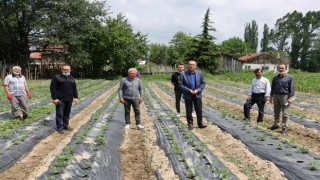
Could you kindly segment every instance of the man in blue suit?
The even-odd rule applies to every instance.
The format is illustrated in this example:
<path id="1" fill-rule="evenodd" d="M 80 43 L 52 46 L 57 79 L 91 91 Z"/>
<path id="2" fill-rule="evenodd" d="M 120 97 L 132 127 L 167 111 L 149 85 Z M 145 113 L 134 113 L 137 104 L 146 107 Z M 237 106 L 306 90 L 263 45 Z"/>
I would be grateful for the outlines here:
<path id="1" fill-rule="evenodd" d="M 197 123 L 199 128 L 205 128 L 208 126 L 204 124 L 203 125 L 202 118 L 202 92 L 205 86 L 205 81 L 203 73 L 200 71 L 196 70 L 197 64 L 194 60 L 192 60 L 188 62 L 188 70 L 184 72 L 183 71 L 179 77 L 179 82 L 178 80 L 179 87 L 183 92 L 183 98 L 185 101 L 186 110 L 186 114 L 188 125 L 189 130 L 192 130 L 193 128 L 192 108 L 194 104 L 194 106 L 197 117 Z"/>

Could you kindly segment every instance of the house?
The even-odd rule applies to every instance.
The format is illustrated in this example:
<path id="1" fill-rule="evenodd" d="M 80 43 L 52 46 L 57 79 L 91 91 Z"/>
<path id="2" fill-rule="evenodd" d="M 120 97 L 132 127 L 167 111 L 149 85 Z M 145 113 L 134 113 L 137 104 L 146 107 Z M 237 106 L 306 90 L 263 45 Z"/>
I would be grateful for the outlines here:
<path id="1" fill-rule="evenodd" d="M 219 60 L 219 65 L 217 69 L 218 71 L 221 70 L 227 70 L 235 72 L 239 72 L 241 71 L 243 62 L 234 57 L 233 56 L 222 53 L 219 56 L 220 62 Z"/>
<path id="2" fill-rule="evenodd" d="M 282 62 L 279 56 L 275 57 L 271 55 L 264 52 L 258 52 L 260 53 L 248 54 L 243 56 L 239 58 L 238 59 L 243 63 L 242 65 L 242 69 L 250 69 L 254 70 L 255 69 L 260 68 L 264 71 L 277 71 L 277 65 L 281 62 Z M 289 64 L 287 64 L 288 70 L 289 68 Z"/>

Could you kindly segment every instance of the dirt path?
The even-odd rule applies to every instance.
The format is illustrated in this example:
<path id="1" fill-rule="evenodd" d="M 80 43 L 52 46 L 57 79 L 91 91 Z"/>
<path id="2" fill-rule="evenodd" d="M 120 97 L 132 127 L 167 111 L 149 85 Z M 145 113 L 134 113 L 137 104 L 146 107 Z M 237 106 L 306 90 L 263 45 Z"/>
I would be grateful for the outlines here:
<path id="1" fill-rule="evenodd" d="M 56 132 L 52 134 L 43 140 L 38 143 L 31 152 L 22 159 L 5 171 L 0 174 L 1 179 L 22 180 L 33 180 L 40 176 L 43 172 L 47 171 L 51 163 L 57 155 L 61 153 L 63 148 L 70 142 L 74 134 L 79 130 L 81 126 L 87 123 L 91 116 L 102 104 L 117 88 L 115 85 L 113 88 L 104 93 L 96 99 L 89 105 L 70 120 L 70 126 L 73 130 L 62 135 Z"/>
<path id="2" fill-rule="evenodd" d="M 266 179 L 272 180 L 276 179 L 280 180 L 282 179 L 286 179 L 283 174 L 272 162 L 264 160 L 256 156 L 249 151 L 240 141 L 235 139 L 229 134 L 220 130 L 217 126 L 209 125 L 206 129 L 202 129 L 196 128 L 192 131 L 201 141 L 206 143 L 207 146 L 239 179 Z M 174 99 L 168 95 L 152 83 L 150 83 L 150 87 L 155 93 L 159 97 L 175 112 L 174 103 Z M 185 116 L 181 116 L 180 120 L 187 125 Z M 185 113 L 185 109 L 183 104 L 181 104 L 182 115 L 186 114 Z M 204 119 L 204 123 L 208 120 Z"/>
<path id="3" fill-rule="evenodd" d="M 135 122 L 133 112 L 131 114 L 131 129 L 126 131 L 125 140 L 119 150 L 121 154 L 121 163 L 122 179 L 130 180 L 151 179 L 156 179 L 155 174 L 154 176 L 156 170 L 163 179 L 168 179 L 172 180 L 179 179 L 177 175 L 175 175 L 167 157 L 165 155 L 164 151 L 160 149 L 160 147 L 156 145 L 157 138 L 155 130 L 153 126 L 153 119 L 147 114 L 145 105 L 143 103 L 141 106 L 141 116 L 143 124 L 145 128 L 143 131 L 137 130 L 135 126 Z"/>

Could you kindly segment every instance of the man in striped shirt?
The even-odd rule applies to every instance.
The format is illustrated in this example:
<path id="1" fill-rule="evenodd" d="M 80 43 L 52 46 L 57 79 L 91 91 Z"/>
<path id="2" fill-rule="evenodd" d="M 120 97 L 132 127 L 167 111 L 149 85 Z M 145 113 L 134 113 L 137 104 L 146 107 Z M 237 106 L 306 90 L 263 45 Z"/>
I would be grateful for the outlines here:
<path id="1" fill-rule="evenodd" d="M 23 120 L 27 119 L 28 115 L 27 102 L 27 95 L 31 100 L 32 96 L 32 95 L 27 86 L 26 80 L 24 76 L 22 75 L 21 74 L 21 68 L 18 66 L 14 66 L 12 69 L 12 74 L 10 74 L 5 77 L 4 84 L 4 88 L 6 92 L 7 96 L 7 98 L 11 103 L 12 108 L 12 112 L 14 119 L 21 119 L 21 117 L 18 112 L 19 109 L 21 109 L 23 115 L 22 118 Z"/>
<path id="2" fill-rule="evenodd" d="M 257 104 L 259 110 L 258 115 L 257 122 L 263 122 L 264 108 L 265 104 L 268 99 L 270 95 L 271 90 L 270 83 L 268 79 L 263 77 L 262 75 L 263 73 L 262 69 L 257 68 L 254 72 L 256 77 L 252 80 L 248 95 L 248 96 L 244 105 L 244 112 L 245 120 L 249 120 L 250 118 L 250 110 L 254 104 Z"/>

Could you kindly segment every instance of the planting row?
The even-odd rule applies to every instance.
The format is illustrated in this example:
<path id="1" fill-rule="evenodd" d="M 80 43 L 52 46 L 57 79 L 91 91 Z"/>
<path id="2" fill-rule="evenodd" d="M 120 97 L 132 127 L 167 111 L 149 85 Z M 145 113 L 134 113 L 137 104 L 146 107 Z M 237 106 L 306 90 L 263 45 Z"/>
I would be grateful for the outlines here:
<path id="1" fill-rule="evenodd" d="M 190 131 L 188 131 L 187 126 L 179 121 L 179 118 L 175 117 L 174 113 L 151 91 L 149 91 L 150 87 L 146 87 L 145 90 L 145 101 L 150 115 L 155 119 L 155 126 L 157 130 L 159 146 L 163 148 L 173 165 L 174 171 L 178 174 L 181 179 L 191 178 L 210 179 L 220 179 L 227 178 L 236 179 L 236 178 L 207 147 L 204 142 L 202 142 Z"/>
<path id="2" fill-rule="evenodd" d="M 228 116 L 220 110 L 212 108 L 211 105 L 215 102 L 209 101 L 205 108 L 204 113 L 208 120 L 220 127 L 222 129 L 228 132 L 245 144 L 251 151 L 264 159 L 274 162 L 285 174 L 288 178 L 293 179 L 315 179 L 319 178 L 319 171 L 317 170 L 320 164 L 319 157 L 318 155 L 308 151 L 308 149 L 304 146 L 296 146 L 296 144 L 290 144 L 289 142 L 278 139 L 278 137 L 259 128 L 253 126 L 245 122 L 238 121 L 238 120 Z M 163 84 L 157 86 L 173 97 L 173 93 L 167 90 Z"/>

